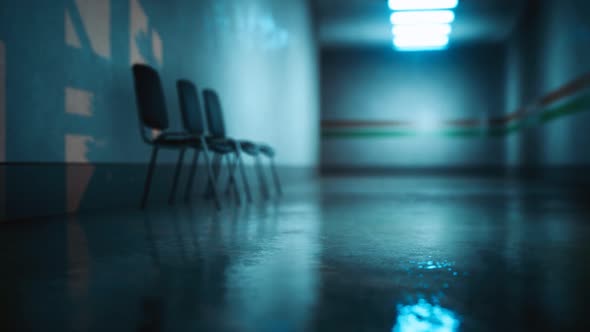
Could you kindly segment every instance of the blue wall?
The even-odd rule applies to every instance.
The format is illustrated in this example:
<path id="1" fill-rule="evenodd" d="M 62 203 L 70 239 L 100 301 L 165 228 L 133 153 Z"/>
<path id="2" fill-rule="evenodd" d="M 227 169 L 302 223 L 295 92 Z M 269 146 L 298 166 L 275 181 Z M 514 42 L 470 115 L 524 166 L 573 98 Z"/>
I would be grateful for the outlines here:
<path id="1" fill-rule="evenodd" d="M 325 167 L 473 167 L 518 168 L 584 167 L 590 164 L 590 150 L 585 148 L 590 136 L 590 3 L 582 0 L 540 0 L 530 2 L 523 11 L 518 23 L 505 43 L 496 45 L 477 44 L 470 47 L 455 46 L 444 52 L 398 53 L 391 49 L 327 49 L 322 52 L 322 162 Z"/>
<path id="2" fill-rule="evenodd" d="M 330 49 L 322 51 L 322 117 L 324 121 L 322 145 L 322 163 L 328 167 L 477 167 L 502 165 L 504 144 L 500 138 L 474 133 L 465 138 L 437 134 L 445 131 L 443 122 L 467 119 L 478 121 L 503 113 L 504 51 L 502 45 L 489 44 L 476 47 L 456 47 L 440 52 L 397 52 L 390 48 L 361 50 L 353 49 Z M 380 123 L 391 121 L 407 122 L 411 124 L 388 128 L 378 125 L 371 128 L 366 126 L 358 130 L 376 133 L 383 130 L 384 135 L 332 135 L 339 132 L 328 124 L 335 121 L 366 121 Z"/>
<path id="3" fill-rule="evenodd" d="M 0 3 L 0 219 L 15 219 L 92 209 L 137 206 L 141 193 L 150 149 L 140 138 L 131 71 L 132 63 L 147 63 L 158 69 L 163 80 L 172 130 L 179 130 L 181 126 L 175 83 L 178 78 L 193 80 L 200 89 L 215 88 L 221 95 L 228 132 L 231 136 L 270 143 L 278 150 L 277 163 L 285 168 L 311 168 L 318 163 L 319 127 L 319 88 L 316 40 L 310 5 L 305 1 L 259 0 L 54 0 L 13 0 Z M 177 152 L 163 151 L 152 198 L 156 201 L 165 201 L 171 177 L 170 163 L 176 160 Z"/>
<path id="4" fill-rule="evenodd" d="M 582 0 L 544 0 L 532 2 L 525 12 L 507 47 L 507 57 L 506 112 L 512 112 L 522 106 L 528 106 L 532 113 L 542 111 L 542 107 L 535 104 L 538 99 L 585 75 L 590 74 L 590 2 Z M 590 150 L 585 147 L 590 140 L 590 111 L 590 105 L 583 105 L 576 108 L 575 113 L 542 125 L 532 125 L 517 133 L 508 137 L 506 144 L 507 148 L 506 160 L 508 165 L 533 167 L 548 166 L 577 166 L 590 164 Z M 588 89 L 584 88 L 559 100 L 551 106 L 555 107 L 588 94 Z"/>
<path id="5" fill-rule="evenodd" d="M 210 87 L 220 91 L 226 111 L 227 126 L 231 135 L 269 142 L 277 147 L 279 164 L 311 166 L 317 162 L 318 112 L 316 46 L 309 5 L 304 1 L 256 0 L 159 1 L 153 0 L 100 1 L 88 0 L 62 0 L 52 1 L 16 0 L 2 2 L 0 39 L 6 50 L 6 162 L 146 162 L 149 152 L 139 139 L 130 67 L 133 62 L 145 62 L 157 67 L 163 76 L 173 127 L 180 127 L 175 80 L 181 78 L 193 79 L 201 88 Z"/>

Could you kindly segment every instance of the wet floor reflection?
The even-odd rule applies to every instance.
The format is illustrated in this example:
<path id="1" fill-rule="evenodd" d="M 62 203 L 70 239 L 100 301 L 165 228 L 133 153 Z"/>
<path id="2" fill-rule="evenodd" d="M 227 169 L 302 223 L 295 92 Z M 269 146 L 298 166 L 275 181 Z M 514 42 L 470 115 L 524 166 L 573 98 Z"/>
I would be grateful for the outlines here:
<path id="1" fill-rule="evenodd" d="M 315 187 L 307 188 L 305 194 L 289 196 L 278 204 L 268 203 L 216 214 L 210 209 L 197 206 L 155 209 L 145 213 L 133 211 L 4 226 L 0 232 L 2 274 L 0 285 L 0 331 L 245 331 L 539 331 L 588 331 L 585 302 L 590 296 L 590 270 L 582 263 L 590 257 L 588 210 L 567 199 L 567 195 L 555 188 L 518 187 L 511 183 L 471 182 L 417 181 L 401 190 L 396 179 L 388 180 L 394 190 L 374 193 L 371 185 L 357 179 L 351 193 L 339 182 L 337 192 L 326 190 L 323 194 Z"/>
<path id="2" fill-rule="evenodd" d="M 14 227 L 13 240 L 0 236 L 16 252 L 20 252 L 19 258 L 2 255 L 3 269 L 10 272 L 4 274 L 2 285 L 11 285 L 15 291 L 0 288 L 2 306 L 12 303 L 10 320 L 0 320 L 1 331 L 23 327 L 27 330 L 41 330 L 48 326 L 62 331 L 278 331 L 304 331 L 311 314 L 317 292 L 318 239 L 320 215 L 317 204 L 307 201 L 303 204 L 255 206 L 216 215 L 194 208 L 156 210 L 145 213 L 127 213 L 73 218 L 66 222 L 50 221 L 42 226 Z M 36 245 L 39 249 L 35 250 L 27 245 Z"/>
<path id="3" fill-rule="evenodd" d="M 458 317 L 455 313 L 436 304 L 431 304 L 424 299 L 420 299 L 417 304 L 411 305 L 400 305 L 397 307 L 398 315 L 397 320 L 392 332 L 454 332 L 459 330 L 460 325 L 460 321 Z"/>
<path id="4" fill-rule="evenodd" d="M 397 315 L 392 332 L 452 332 L 459 331 L 461 320 L 459 315 L 453 311 L 443 307 L 440 302 L 448 300 L 446 293 L 451 287 L 455 287 L 461 282 L 460 277 L 465 277 L 469 273 L 458 271 L 455 262 L 444 259 L 438 260 L 429 255 L 427 260 L 417 261 L 409 260 L 406 269 L 406 276 L 411 284 L 413 279 L 415 294 L 405 296 L 406 300 L 397 305 Z"/>
<path id="5" fill-rule="evenodd" d="M 313 204 L 299 204 L 282 211 L 287 212 L 280 220 L 269 220 L 261 224 L 274 236 L 263 236 L 270 233 L 259 233 L 251 245 L 260 248 L 251 255 L 239 255 L 227 272 L 228 304 L 226 315 L 234 324 L 233 329 L 237 331 L 304 331 L 316 300 L 318 281 L 316 271 L 318 263 L 319 246 L 317 242 L 319 230 L 319 208 Z M 250 233 L 247 229 L 238 232 Z M 262 225 L 252 225 L 257 228 Z"/>

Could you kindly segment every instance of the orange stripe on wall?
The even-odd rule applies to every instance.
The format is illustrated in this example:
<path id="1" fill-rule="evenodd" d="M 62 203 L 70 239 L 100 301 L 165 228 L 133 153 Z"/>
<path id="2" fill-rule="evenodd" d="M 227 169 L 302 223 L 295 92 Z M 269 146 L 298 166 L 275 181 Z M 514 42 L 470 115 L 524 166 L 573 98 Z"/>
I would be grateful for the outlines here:
<path id="1" fill-rule="evenodd" d="M 506 116 L 493 118 L 489 119 L 489 124 L 492 125 L 506 125 L 513 121 L 523 118 L 528 114 L 528 108 L 523 107 L 514 112 L 507 114 Z"/>
<path id="2" fill-rule="evenodd" d="M 482 124 L 482 120 L 476 119 L 463 119 L 461 120 L 453 120 L 445 122 L 445 124 L 455 126 L 472 127 L 476 127 L 481 125 Z"/>
<path id="3" fill-rule="evenodd" d="M 357 127 L 355 126 L 364 127 L 370 127 L 377 126 L 375 127 L 388 126 L 394 127 L 397 126 L 405 126 L 412 125 L 412 122 L 406 121 L 369 121 L 347 120 L 326 120 L 322 122 L 322 126 L 335 128 L 342 127 Z"/>
<path id="4" fill-rule="evenodd" d="M 489 125 L 496 126 L 507 125 L 512 122 L 526 117 L 531 111 L 536 108 L 535 105 L 545 107 L 572 96 L 590 87 L 590 72 L 570 82 L 540 98 L 529 107 L 524 107 L 500 117 L 496 117 L 485 120 Z M 351 120 L 326 120 L 322 122 L 322 128 L 340 128 L 363 127 L 392 127 L 396 126 L 405 127 L 414 125 L 415 123 L 407 121 L 373 121 Z M 482 124 L 482 120 L 478 119 L 459 119 L 444 122 L 447 125 L 465 127 L 476 127 Z"/>
<path id="5" fill-rule="evenodd" d="M 546 95 L 540 99 L 539 104 L 542 106 L 547 106 L 567 97 L 571 96 L 579 91 L 590 86 L 590 74 L 586 74 L 579 78 Z"/>

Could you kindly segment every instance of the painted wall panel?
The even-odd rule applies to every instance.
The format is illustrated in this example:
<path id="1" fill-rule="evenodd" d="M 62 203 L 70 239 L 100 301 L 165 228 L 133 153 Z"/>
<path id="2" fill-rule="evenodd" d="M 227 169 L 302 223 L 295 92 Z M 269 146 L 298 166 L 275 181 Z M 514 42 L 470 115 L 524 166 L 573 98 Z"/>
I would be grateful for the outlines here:
<path id="1" fill-rule="evenodd" d="M 181 78 L 191 79 L 201 88 L 216 88 L 224 100 L 226 125 L 233 136 L 268 142 L 277 148 L 279 164 L 313 166 L 317 161 L 319 100 L 317 90 L 316 42 L 307 1 L 253 0 L 175 0 L 171 1 L 143 0 L 110 1 L 64 0 L 50 1 L 20 0 L 2 2 L 4 15 L 2 37 L 8 58 L 16 59 L 6 71 L 6 92 L 12 97 L 6 102 L 7 124 L 6 130 L 7 144 L 6 158 L 10 162 L 68 162 L 77 152 L 68 150 L 68 137 L 84 137 L 86 144 L 84 160 L 90 163 L 144 163 L 149 157 L 149 149 L 140 141 L 130 67 L 135 62 L 147 63 L 157 68 L 162 75 L 172 127 L 176 130 L 181 128 L 175 81 Z M 170 162 L 175 158 L 174 153 L 162 156 Z"/>
<path id="2" fill-rule="evenodd" d="M 522 20 L 508 44 L 507 53 L 507 100 L 506 109 L 508 113 L 521 106 L 527 106 L 533 111 L 542 112 L 550 105 L 539 105 L 539 100 L 579 81 L 587 81 L 586 77 L 590 74 L 590 18 L 590 3 L 582 0 L 545 0 L 532 3 L 523 14 Z M 540 125 L 532 125 L 512 137 L 506 143 L 507 163 L 517 166 L 557 166 L 586 165 L 590 164 L 590 151 L 583 148 L 589 140 L 590 120 L 590 105 L 586 101 L 590 92 L 590 83 L 577 84 L 566 94 L 562 94 L 553 100 L 551 107 L 570 104 L 568 115 Z"/>
<path id="3" fill-rule="evenodd" d="M 322 53 L 322 162 L 326 166 L 429 167 L 466 166 L 495 166 L 503 164 L 503 143 L 501 138 L 491 137 L 486 134 L 487 119 L 502 114 L 504 109 L 503 72 L 503 49 L 501 45 L 488 45 L 476 48 L 453 48 L 443 52 L 430 52 L 402 53 L 389 49 L 358 50 L 338 49 L 328 50 Z M 467 135 L 455 135 L 448 132 L 447 122 L 462 122 L 466 119 L 474 124 L 460 125 L 471 132 Z"/>

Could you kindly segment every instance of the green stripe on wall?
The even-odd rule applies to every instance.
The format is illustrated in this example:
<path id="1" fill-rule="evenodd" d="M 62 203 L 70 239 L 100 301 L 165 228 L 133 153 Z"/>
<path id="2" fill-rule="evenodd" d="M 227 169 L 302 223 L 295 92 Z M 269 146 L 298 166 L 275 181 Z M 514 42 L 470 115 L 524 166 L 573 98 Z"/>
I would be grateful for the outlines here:
<path id="1" fill-rule="evenodd" d="M 410 128 L 401 129 L 399 128 L 382 128 L 366 127 L 344 128 L 333 129 L 329 128 L 322 128 L 322 138 L 337 138 L 341 139 L 364 138 L 398 138 L 422 136 L 429 136 L 457 138 L 496 137 L 501 137 L 519 132 L 526 128 L 545 124 L 576 114 L 590 111 L 590 93 L 586 94 L 555 107 L 549 108 L 542 112 L 506 126 L 494 126 L 487 128 L 443 128 L 438 130 L 422 131 L 418 129 Z"/>
<path id="2" fill-rule="evenodd" d="M 585 112 L 590 110 L 590 94 L 586 94 L 576 99 L 572 100 L 557 107 L 547 109 L 541 116 L 541 121 L 544 123 L 550 122 L 553 120 L 570 115 L 578 113 Z"/>

